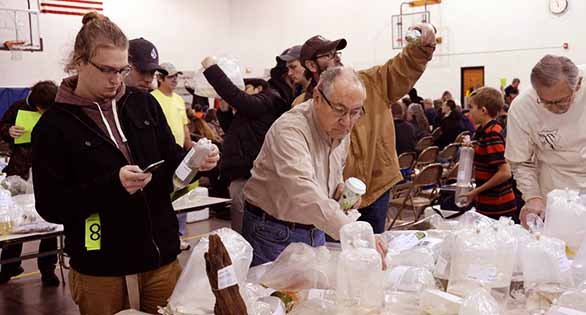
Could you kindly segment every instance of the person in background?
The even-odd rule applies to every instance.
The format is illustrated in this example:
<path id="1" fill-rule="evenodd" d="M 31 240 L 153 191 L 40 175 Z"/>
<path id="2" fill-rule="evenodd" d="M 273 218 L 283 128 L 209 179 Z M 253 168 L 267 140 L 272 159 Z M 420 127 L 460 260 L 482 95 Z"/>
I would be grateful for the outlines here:
<path id="1" fill-rule="evenodd" d="M 430 126 L 424 113 L 423 108 L 420 104 L 416 103 L 411 103 L 407 109 L 406 121 L 414 127 L 416 139 L 419 140 L 422 138 L 431 134 L 430 130 Z"/>
<path id="2" fill-rule="evenodd" d="M 159 55 L 156 47 L 149 41 L 141 37 L 142 38 L 133 39 L 129 41 L 129 61 L 131 68 L 130 72 L 125 79 L 125 85 L 149 92 L 154 89 L 153 84 L 156 71 L 162 72 L 166 71 L 159 65 Z"/>
<path id="3" fill-rule="evenodd" d="M 286 62 L 287 71 L 287 75 L 291 83 L 293 83 L 295 92 L 295 98 L 305 92 L 309 84 L 309 81 L 305 75 L 305 68 L 302 66 L 300 61 L 301 45 L 296 45 L 284 51 L 281 55 L 277 57 L 277 61 L 281 60 L 282 61 Z"/>
<path id="4" fill-rule="evenodd" d="M 204 118 L 209 127 L 213 129 L 214 131 L 222 141 L 223 143 L 224 132 L 220 125 L 220 123 L 216 114 L 216 109 L 211 108 L 207 110 L 206 115 L 205 113 Z"/>
<path id="5" fill-rule="evenodd" d="M 452 100 L 448 100 L 443 104 L 442 109 L 442 119 L 440 124 L 441 132 L 440 136 L 435 140 L 435 144 L 441 149 L 454 142 L 458 135 L 462 132 L 466 130 L 464 123 L 464 119 L 467 119 L 458 111 L 456 107 L 456 103 Z"/>
<path id="6" fill-rule="evenodd" d="M 439 127 L 441 123 L 442 117 L 442 110 L 443 104 L 442 100 L 438 99 L 437 99 L 433 101 L 433 108 L 435 112 L 435 118 L 433 122 L 429 122 L 433 125 L 433 129 L 435 129 Z"/>
<path id="7" fill-rule="evenodd" d="M 470 113 L 479 128 L 475 134 L 474 139 L 477 143 L 474 147 L 474 176 L 476 184 L 476 188 L 466 194 L 468 201 L 474 203 L 477 211 L 482 214 L 497 220 L 502 216 L 510 217 L 519 224 L 519 217 L 517 209 L 515 195 L 513 191 L 511 169 L 504 156 L 505 150 L 505 139 L 502 126 L 495 120 L 504 105 L 502 94 L 496 89 L 488 87 L 483 87 L 472 92 L 469 99 Z"/>
<path id="8" fill-rule="evenodd" d="M 424 99 L 417 95 L 419 94 L 415 88 L 412 88 L 409 92 L 408 94 L 410 99 L 412 103 L 422 104 L 423 100 Z"/>
<path id="9" fill-rule="evenodd" d="M 520 78 L 514 78 L 511 83 L 511 85 L 507 86 L 504 90 L 504 95 L 505 99 L 509 98 L 511 96 L 512 92 L 516 92 L 517 96 L 519 93 Z"/>
<path id="10" fill-rule="evenodd" d="M 405 115 L 403 105 L 398 102 L 395 102 L 390 105 L 390 111 L 394 120 L 394 124 L 396 140 L 395 146 L 398 155 L 407 152 L 416 152 L 416 145 L 417 141 L 416 132 L 415 126 L 404 119 Z"/>
<path id="11" fill-rule="evenodd" d="M 11 153 L 11 157 L 8 164 L 2 171 L 8 176 L 18 175 L 25 180 L 29 179 L 29 174 L 32 164 L 32 143 L 27 143 L 15 144 L 15 139 L 21 137 L 25 131 L 23 127 L 15 124 L 19 111 L 30 111 L 43 113 L 53 105 L 57 91 L 57 87 L 53 81 L 40 81 L 33 86 L 30 93 L 25 100 L 18 101 L 9 107 L 2 117 L 0 124 L 0 135 L 2 139 L 10 145 Z M 54 274 L 58 257 L 54 254 L 37 258 L 37 265 L 41 275 L 42 286 L 58 286 L 60 282 L 58 277 Z M 20 261 L 1 265 L 0 284 L 7 283 L 11 278 L 24 272 Z M 22 244 L 9 245 L 2 248 L 1 255 L 2 260 L 21 257 L 23 245 Z M 43 253 L 57 250 L 57 238 L 45 238 L 40 241 L 38 252 Z"/>
<path id="12" fill-rule="evenodd" d="M 431 98 L 427 98 L 423 100 L 423 106 L 425 115 L 429 124 L 433 125 L 437 117 L 437 112 L 435 108 L 434 107 L 434 102 Z"/>
<path id="13" fill-rule="evenodd" d="M 183 73 L 178 71 L 174 65 L 170 63 L 164 63 L 159 66 L 163 69 L 157 74 L 157 80 L 158 88 L 151 92 L 161 107 L 173 135 L 176 143 L 187 151 L 192 148 L 192 142 L 188 126 L 189 122 L 186 113 L 185 103 L 182 97 L 175 92 L 178 81 L 178 76 Z M 180 237 L 185 235 L 187 220 L 187 213 L 177 215 L 179 226 L 179 233 Z M 180 246 L 181 250 L 189 250 L 191 245 L 181 239 Z"/>
<path id="14" fill-rule="evenodd" d="M 141 311 L 152 314 L 157 312 L 157 307 L 167 303 L 181 272 L 181 266 L 176 256 L 180 253 L 177 219 L 171 203 L 170 194 L 173 190 L 172 179 L 177 168 L 185 156 L 185 151 L 176 143 L 159 104 L 152 95 L 143 90 L 126 86 L 123 82 L 131 71 L 128 56 L 128 40 L 120 28 L 106 17 L 96 12 L 89 12 L 82 18 L 83 25 L 75 38 L 74 49 L 66 68 L 73 76 L 64 79 L 59 88 L 53 107 L 41 116 L 32 133 L 32 163 L 36 210 L 46 221 L 64 225 L 65 251 L 70 256 L 69 284 L 72 298 L 79 308 L 81 314 L 94 315 L 114 314 L 129 308 L 129 292 L 137 292 Z M 214 147 L 204 161 L 189 159 L 188 167 L 204 171 L 214 168 L 219 160 L 218 150 Z M 155 172 L 142 172 L 147 166 L 161 160 L 166 161 Z"/>
<path id="15" fill-rule="evenodd" d="M 440 99 L 442 102 L 442 104 L 449 100 L 454 100 L 452 95 L 450 91 L 447 90 L 443 92 L 441 97 Z"/>
<path id="16" fill-rule="evenodd" d="M 285 112 L 290 109 L 290 105 L 273 86 L 263 79 L 253 78 L 245 79 L 245 92 L 238 89 L 228 78 L 217 64 L 214 57 L 207 57 L 201 62 L 204 69 L 204 75 L 223 100 L 235 110 L 234 117 L 226 135 L 222 153 L 223 157 L 220 167 L 222 175 L 227 177 L 230 182 L 229 186 L 230 196 L 232 200 L 231 213 L 232 229 L 238 232 L 243 232 L 244 199 L 243 187 L 251 176 L 251 170 L 260 150 L 267 132 L 273 123 L 277 119 Z M 231 114 L 231 109 L 223 114 Z M 283 78 L 281 73 L 276 79 Z"/>

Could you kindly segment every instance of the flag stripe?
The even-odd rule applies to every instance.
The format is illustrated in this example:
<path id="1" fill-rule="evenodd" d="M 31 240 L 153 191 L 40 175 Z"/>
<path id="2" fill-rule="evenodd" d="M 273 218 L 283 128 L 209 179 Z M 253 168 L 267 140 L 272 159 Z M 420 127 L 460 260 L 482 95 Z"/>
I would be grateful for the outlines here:
<path id="1" fill-rule="evenodd" d="M 104 9 L 100 7 L 89 7 L 77 6 L 65 5 L 46 3 L 44 3 L 40 5 L 42 8 L 47 7 L 50 9 L 51 8 L 56 8 L 73 9 L 92 10 L 101 11 Z"/>
<path id="2" fill-rule="evenodd" d="M 47 10 L 41 10 L 41 13 L 59 14 L 66 15 L 73 15 L 82 16 L 86 14 L 88 12 L 75 12 L 65 11 Z"/>

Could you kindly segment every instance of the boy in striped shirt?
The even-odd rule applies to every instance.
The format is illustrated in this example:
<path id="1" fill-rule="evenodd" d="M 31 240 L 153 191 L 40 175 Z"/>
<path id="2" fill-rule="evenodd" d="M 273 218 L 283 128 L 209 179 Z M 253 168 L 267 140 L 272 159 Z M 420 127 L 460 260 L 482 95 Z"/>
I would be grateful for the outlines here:
<path id="1" fill-rule="evenodd" d="M 504 158 L 505 148 L 504 128 L 495 120 L 505 103 L 502 95 L 498 90 L 488 87 L 483 87 L 473 92 L 469 97 L 470 113 L 475 122 L 479 126 L 473 139 L 477 142 L 475 149 L 474 161 L 476 188 L 468 194 L 468 200 L 475 201 L 478 212 L 495 219 L 504 216 L 510 217 L 518 224 L 518 213 L 512 186 L 512 176 L 511 169 Z"/>

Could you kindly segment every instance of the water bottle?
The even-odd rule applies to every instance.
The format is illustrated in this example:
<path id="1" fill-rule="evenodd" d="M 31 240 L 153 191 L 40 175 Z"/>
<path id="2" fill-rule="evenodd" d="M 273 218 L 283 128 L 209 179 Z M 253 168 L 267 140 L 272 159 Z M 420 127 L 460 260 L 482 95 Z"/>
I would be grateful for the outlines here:
<path id="1" fill-rule="evenodd" d="M 408 43 L 413 44 L 418 44 L 421 42 L 421 38 L 422 34 L 420 30 L 416 29 L 411 29 L 406 32 L 405 39 Z"/>
<path id="2" fill-rule="evenodd" d="M 456 187 L 455 198 L 455 202 L 456 206 L 461 207 L 465 207 L 471 202 L 468 198 L 462 195 L 471 191 L 473 187 L 471 182 L 473 169 L 474 155 L 474 150 L 472 146 L 470 146 L 470 137 L 465 135 L 464 141 L 464 145 L 460 149 L 460 156 Z"/>
<path id="3" fill-rule="evenodd" d="M 173 184 L 176 190 L 183 188 L 189 184 L 190 184 L 193 179 L 198 172 L 198 168 L 193 168 L 189 165 L 201 165 L 207 158 L 209 154 L 213 149 L 213 145 L 211 141 L 206 138 L 202 138 L 196 143 L 193 146 L 184 158 L 176 170 L 173 177 Z M 193 159 L 195 161 L 190 161 Z"/>

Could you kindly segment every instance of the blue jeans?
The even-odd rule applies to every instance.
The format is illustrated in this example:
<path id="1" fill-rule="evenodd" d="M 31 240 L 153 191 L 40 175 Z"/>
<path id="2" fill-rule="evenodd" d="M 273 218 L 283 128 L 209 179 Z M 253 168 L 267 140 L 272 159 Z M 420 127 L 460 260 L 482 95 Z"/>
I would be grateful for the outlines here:
<path id="1" fill-rule="evenodd" d="M 185 234 L 187 219 L 187 213 L 183 213 L 181 214 L 177 214 L 177 218 L 179 227 L 179 236 L 184 236 Z"/>
<path id="2" fill-rule="evenodd" d="M 242 234 L 246 240 L 250 243 L 253 248 L 253 258 L 251 266 L 255 266 L 269 262 L 274 261 L 287 246 L 292 243 L 299 242 L 307 244 L 311 246 L 321 246 L 325 245 L 325 235 L 323 231 L 316 229 L 290 228 L 289 226 L 276 222 L 264 219 L 248 211 L 247 206 L 245 209 L 243 217 L 243 230 Z"/>
<path id="3" fill-rule="evenodd" d="M 382 195 L 373 203 L 366 207 L 357 210 L 361 213 L 359 221 L 364 221 L 370 223 L 373 228 L 375 234 L 379 234 L 385 232 L 385 226 L 386 218 L 389 207 L 390 191 L 387 191 Z"/>

